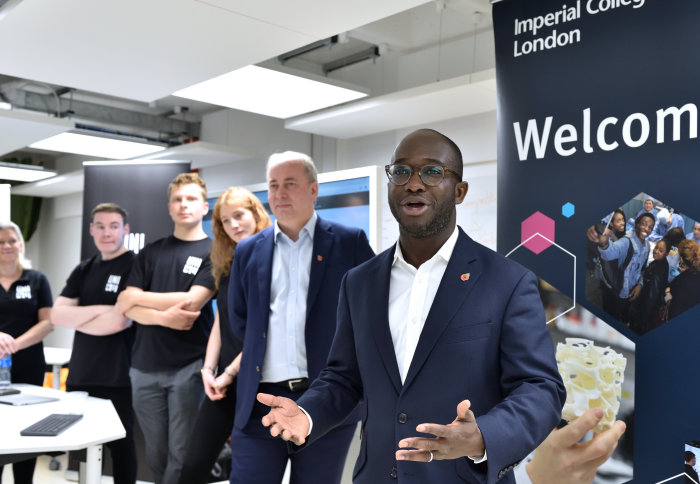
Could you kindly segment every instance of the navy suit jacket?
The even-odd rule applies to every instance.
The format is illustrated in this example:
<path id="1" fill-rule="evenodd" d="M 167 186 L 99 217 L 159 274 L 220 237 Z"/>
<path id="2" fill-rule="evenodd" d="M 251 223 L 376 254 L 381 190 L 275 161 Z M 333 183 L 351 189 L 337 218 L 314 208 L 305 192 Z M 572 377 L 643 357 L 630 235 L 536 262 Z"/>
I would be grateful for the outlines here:
<path id="1" fill-rule="evenodd" d="M 266 346 L 270 306 L 270 290 L 274 244 L 274 227 L 269 227 L 259 233 L 242 241 L 237 245 L 232 265 L 228 296 L 230 320 L 235 334 L 243 343 L 243 355 L 239 374 L 237 378 L 237 391 L 235 421 L 235 428 L 243 428 L 249 420 L 258 389 Z M 374 254 L 362 229 L 348 227 L 318 218 L 315 227 L 307 302 L 305 336 L 309 381 L 315 379 L 326 365 L 328 354 L 336 328 L 336 317 L 339 289 L 342 278 L 348 270 L 371 258 Z"/>
<path id="2" fill-rule="evenodd" d="M 421 333 L 405 382 L 401 382 L 388 321 L 388 295 L 394 247 L 349 272 L 342 283 L 338 313 L 338 329 L 331 350 L 328 367 L 298 401 L 313 418 L 313 430 L 307 442 L 312 442 L 344 417 L 360 399 L 364 399 L 361 448 L 354 472 L 354 483 L 373 484 L 385 482 L 416 483 L 476 483 L 513 482 L 512 467 L 536 447 L 559 422 L 566 392 L 556 367 L 552 341 L 546 325 L 535 276 L 521 266 L 474 242 L 460 229 L 458 240 Z M 403 438 L 417 436 L 416 426 L 421 423 L 450 423 L 455 419 L 457 403 L 465 399 L 470 400 L 486 445 L 488 464 L 475 464 L 467 458 L 419 463 L 394 460 L 397 444 Z"/>

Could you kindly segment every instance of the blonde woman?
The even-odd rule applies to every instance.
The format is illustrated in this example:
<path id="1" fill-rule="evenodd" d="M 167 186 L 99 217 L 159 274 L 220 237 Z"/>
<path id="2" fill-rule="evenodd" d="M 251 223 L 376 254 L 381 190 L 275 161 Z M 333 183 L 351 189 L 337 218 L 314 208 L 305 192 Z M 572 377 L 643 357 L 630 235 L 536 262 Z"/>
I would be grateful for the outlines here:
<path id="1" fill-rule="evenodd" d="M 31 269 L 29 261 L 24 258 L 25 244 L 19 227 L 11 222 L 0 222 L 0 354 L 10 353 L 13 359 L 11 382 L 43 385 L 45 365 L 42 340 L 53 328 L 49 320 L 52 298 L 48 281 L 42 273 Z M 13 475 L 15 484 L 31 484 L 35 465 L 37 459 L 30 459 L 13 464 Z M 0 477 L 3 469 L 0 465 Z"/>
<path id="2" fill-rule="evenodd" d="M 201 371 L 205 392 L 207 397 L 200 408 L 190 441 L 187 456 L 179 482 L 183 484 L 205 483 L 222 447 L 232 430 L 235 405 L 235 379 L 239 368 L 242 343 L 235 338 L 229 325 L 226 298 L 230 270 L 234 252 L 237 243 L 271 225 L 271 221 L 261 202 L 246 188 L 234 187 L 225 191 L 217 200 L 212 213 L 212 229 L 215 237 L 211 251 L 212 271 L 218 290 L 217 302 L 218 310 L 208 343 L 204 364 Z"/>

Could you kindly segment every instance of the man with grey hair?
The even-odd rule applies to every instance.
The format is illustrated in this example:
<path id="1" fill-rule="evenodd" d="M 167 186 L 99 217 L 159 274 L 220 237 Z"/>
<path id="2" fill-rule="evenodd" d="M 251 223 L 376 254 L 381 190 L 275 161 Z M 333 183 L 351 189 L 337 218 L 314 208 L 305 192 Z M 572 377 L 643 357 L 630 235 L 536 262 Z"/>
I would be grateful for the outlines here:
<path id="1" fill-rule="evenodd" d="M 292 483 L 340 483 L 346 455 L 358 418 L 355 414 L 303 452 L 291 452 L 285 442 L 271 437 L 260 421 L 268 410 L 255 399 L 258 392 L 274 392 L 296 400 L 324 368 L 336 327 L 336 313 L 341 280 L 345 272 L 374 256 L 363 230 L 348 227 L 319 218 L 314 209 L 318 193 L 316 169 L 311 158 L 304 154 L 289 151 L 270 155 L 267 167 L 268 196 L 270 208 L 276 220 L 274 225 L 240 242 L 236 247 L 228 293 L 231 323 L 236 334 L 244 343 L 242 360 L 237 381 L 237 401 L 232 443 L 233 460 L 230 483 L 274 483 L 282 480 L 288 460 L 291 460 Z"/>

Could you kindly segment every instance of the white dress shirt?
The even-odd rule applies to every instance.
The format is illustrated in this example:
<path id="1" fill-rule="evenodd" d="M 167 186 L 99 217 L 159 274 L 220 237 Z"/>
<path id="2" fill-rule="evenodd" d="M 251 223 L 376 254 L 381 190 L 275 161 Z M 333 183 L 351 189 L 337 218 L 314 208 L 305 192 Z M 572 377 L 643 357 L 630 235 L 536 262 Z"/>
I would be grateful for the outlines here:
<path id="1" fill-rule="evenodd" d="M 405 261 L 398 241 L 391 270 L 388 309 L 390 330 L 402 383 L 404 382 L 417 346 L 420 335 L 453 251 L 458 237 L 457 227 L 448 239 L 433 257 L 417 268 Z"/>
<path id="2" fill-rule="evenodd" d="M 419 338 L 452 254 L 458 238 L 458 230 L 456 226 L 454 231 L 433 257 L 416 268 L 405 261 L 399 243 L 397 242 L 390 278 L 389 299 L 389 325 L 402 383 L 404 382 L 416 349 Z M 486 450 L 482 456 L 467 456 L 476 463 L 487 461 L 487 455 Z"/>
<path id="3" fill-rule="evenodd" d="M 269 323 L 266 341 L 266 350 L 263 362 L 261 381 L 273 383 L 297 378 L 308 377 L 305 338 L 306 312 L 314 234 L 317 217 L 315 212 L 300 231 L 298 239 L 295 243 L 281 230 L 276 221 L 274 231 L 274 244 L 270 293 L 270 306 Z"/>

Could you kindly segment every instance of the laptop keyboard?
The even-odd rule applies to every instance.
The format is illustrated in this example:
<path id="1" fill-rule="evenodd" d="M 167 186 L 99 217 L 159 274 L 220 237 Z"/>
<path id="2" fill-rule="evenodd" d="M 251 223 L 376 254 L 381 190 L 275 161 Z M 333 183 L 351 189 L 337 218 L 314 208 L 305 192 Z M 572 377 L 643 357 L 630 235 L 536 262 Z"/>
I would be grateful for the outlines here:
<path id="1" fill-rule="evenodd" d="M 51 414 L 26 428 L 20 431 L 21 436 L 56 436 L 75 423 L 79 420 L 83 418 L 83 414 Z"/>

